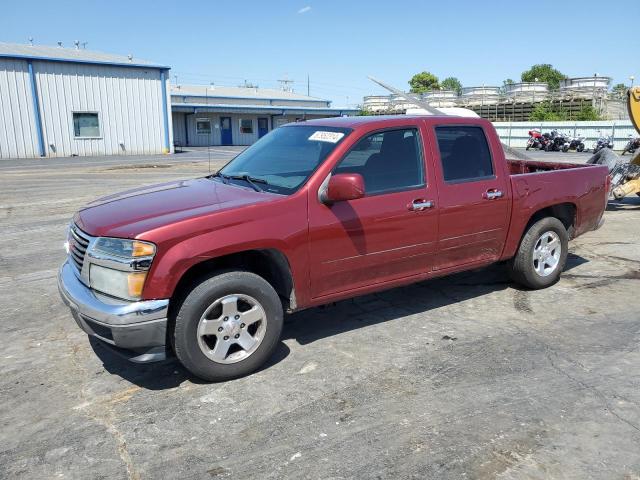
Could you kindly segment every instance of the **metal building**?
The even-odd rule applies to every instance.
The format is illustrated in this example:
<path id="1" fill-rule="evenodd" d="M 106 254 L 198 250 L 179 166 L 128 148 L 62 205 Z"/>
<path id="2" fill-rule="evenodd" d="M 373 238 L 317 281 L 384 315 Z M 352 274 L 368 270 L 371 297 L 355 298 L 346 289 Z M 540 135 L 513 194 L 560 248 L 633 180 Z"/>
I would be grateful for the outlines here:
<path id="1" fill-rule="evenodd" d="M 168 67 L 132 57 L 100 53 L 83 49 L 0 43 L 0 158 L 14 158 L 99 155 L 119 154 L 123 155 L 169 153 L 173 144 L 170 117 Z"/>
<path id="2" fill-rule="evenodd" d="M 286 91 L 251 87 L 231 87 L 192 85 L 173 85 L 171 89 L 171 104 L 175 144 L 182 146 L 231 145 L 250 145 L 273 129 L 287 123 L 308 119 L 356 114 L 358 110 L 331 108 L 330 101 Z"/>

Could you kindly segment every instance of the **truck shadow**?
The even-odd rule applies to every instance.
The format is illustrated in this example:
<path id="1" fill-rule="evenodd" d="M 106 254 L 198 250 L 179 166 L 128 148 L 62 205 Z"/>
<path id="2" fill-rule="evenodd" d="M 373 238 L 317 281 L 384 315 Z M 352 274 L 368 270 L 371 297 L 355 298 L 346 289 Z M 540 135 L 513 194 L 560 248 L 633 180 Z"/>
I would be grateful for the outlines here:
<path id="1" fill-rule="evenodd" d="M 513 302 L 516 311 L 527 312 L 526 291 L 518 287 L 509 280 L 502 265 L 494 265 L 486 268 L 465 272 L 339 302 L 328 306 L 309 309 L 285 317 L 285 323 L 282 340 L 292 339 L 303 346 L 322 339 L 379 323 L 395 321 L 412 314 L 421 314 L 462 301 L 510 288 L 516 292 Z M 150 390 L 163 390 L 177 387 L 186 381 L 197 384 L 208 383 L 192 375 L 173 357 L 163 362 L 148 364 L 135 364 L 118 355 L 97 339 L 89 337 L 90 345 L 109 373 L 116 375 L 142 388 Z M 281 340 L 273 357 L 259 370 L 268 369 L 285 359 L 290 353 L 289 347 Z M 580 256 L 569 253 L 565 272 L 589 261 Z"/>
<path id="2" fill-rule="evenodd" d="M 607 204 L 606 211 L 619 211 L 640 208 L 640 196 L 634 195 L 630 195 L 620 200 L 609 200 Z"/>
<path id="3" fill-rule="evenodd" d="M 318 340 L 380 323 L 394 321 L 410 315 L 427 313 L 432 310 L 509 288 L 514 290 L 513 305 L 516 312 L 529 312 L 527 290 L 516 285 L 507 276 L 503 265 L 496 264 L 485 268 L 425 281 L 411 285 L 342 301 L 327 306 L 310 309 L 290 315 L 286 320 L 283 339 L 293 339 L 301 345 L 309 344 Z M 567 272 L 589 261 L 581 256 L 569 253 L 564 271 Z"/>

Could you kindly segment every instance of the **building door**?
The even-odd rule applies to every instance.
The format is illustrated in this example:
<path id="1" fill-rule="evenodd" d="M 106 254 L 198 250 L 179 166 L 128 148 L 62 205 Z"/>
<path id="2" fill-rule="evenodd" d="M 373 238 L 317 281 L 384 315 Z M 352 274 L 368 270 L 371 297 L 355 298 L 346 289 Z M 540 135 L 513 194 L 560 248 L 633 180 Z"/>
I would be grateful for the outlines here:
<path id="1" fill-rule="evenodd" d="M 258 118 L 258 133 L 259 139 L 268 133 L 268 118 Z"/>
<path id="2" fill-rule="evenodd" d="M 220 119 L 221 141 L 221 145 L 233 145 L 232 128 L 231 117 L 221 117 Z"/>

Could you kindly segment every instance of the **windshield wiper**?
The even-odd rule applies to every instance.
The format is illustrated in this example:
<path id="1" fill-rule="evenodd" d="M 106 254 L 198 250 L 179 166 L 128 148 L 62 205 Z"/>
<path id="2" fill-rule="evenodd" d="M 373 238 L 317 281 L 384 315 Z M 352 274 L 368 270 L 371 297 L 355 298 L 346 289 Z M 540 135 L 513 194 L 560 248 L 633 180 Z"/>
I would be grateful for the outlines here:
<path id="1" fill-rule="evenodd" d="M 233 174 L 229 175 L 218 172 L 217 175 L 221 177 L 223 180 L 227 179 L 232 179 L 243 180 L 249 184 L 255 191 L 259 192 L 263 192 L 263 189 L 259 187 L 256 183 L 267 184 L 269 183 L 266 180 L 261 178 L 251 176 L 247 173 L 243 173 Z"/>

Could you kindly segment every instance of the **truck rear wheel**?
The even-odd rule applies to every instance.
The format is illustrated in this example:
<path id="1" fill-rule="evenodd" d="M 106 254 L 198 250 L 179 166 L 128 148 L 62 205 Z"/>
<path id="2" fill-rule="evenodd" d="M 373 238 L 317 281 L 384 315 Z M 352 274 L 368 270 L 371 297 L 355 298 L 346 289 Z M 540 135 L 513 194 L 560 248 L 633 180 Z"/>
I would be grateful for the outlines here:
<path id="1" fill-rule="evenodd" d="M 182 364 L 193 374 L 207 381 L 223 381 L 243 376 L 253 372 L 266 362 L 274 351 L 280 338 L 283 322 L 283 310 L 279 297 L 271 285 L 259 275 L 243 271 L 233 271 L 215 275 L 203 280 L 191 290 L 177 312 L 174 331 L 175 353 Z"/>
<path id="2" fill-rule="evenodd" d="M 557 218 L 547 217 L 532 224 L 523 237 L 516 255 L 509 263 L 508 267 L 511 278 L 516 282 L 530 289 L 538 289 L 545 288 L 557 282 L 566 262 L 568 251 L 568 235 L 565 227 Z"/>

